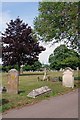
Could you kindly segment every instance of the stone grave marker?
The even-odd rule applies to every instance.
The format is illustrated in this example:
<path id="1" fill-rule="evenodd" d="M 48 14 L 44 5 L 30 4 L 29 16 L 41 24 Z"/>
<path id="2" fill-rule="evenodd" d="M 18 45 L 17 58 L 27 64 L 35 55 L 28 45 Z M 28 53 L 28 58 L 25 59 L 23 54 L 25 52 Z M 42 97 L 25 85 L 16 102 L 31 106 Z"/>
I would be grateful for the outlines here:
<path id="1" fill-rule="evenodd" d="M 68 87 L 72 87 L 73 89 L 74 85 L 74 81 L 73 70 L 71 68 L 67 67 L 68 68 L 64 69 L 62 80 L 62 82 L 63 86 Z"/>
<path id="2" fill-rule="evenodd" d="M 43 81 L 47 80 L 47 72 L 45 67 L 44 72 L 43 80 L 45 80 Z"/>
<path id="3" fill-rule="evenodd" d="M 35 98 L 35 97 L 47 92 L 50 92 L 51 90 L 51 89 L 47 87 L 49 86 L 44 86 L 44 87 L 39 88 L 31 91 L 27 96 L 30 97 Z"/>
<path id="4" fill-rule="evenodd" d="M 19 74 L 17 70 L 15 69 L 11 69 L 8 73 L 8 85 L 7 92 L 10 93 L 14 94 L 18 94 L 18 90 L 19 80 Z"/>

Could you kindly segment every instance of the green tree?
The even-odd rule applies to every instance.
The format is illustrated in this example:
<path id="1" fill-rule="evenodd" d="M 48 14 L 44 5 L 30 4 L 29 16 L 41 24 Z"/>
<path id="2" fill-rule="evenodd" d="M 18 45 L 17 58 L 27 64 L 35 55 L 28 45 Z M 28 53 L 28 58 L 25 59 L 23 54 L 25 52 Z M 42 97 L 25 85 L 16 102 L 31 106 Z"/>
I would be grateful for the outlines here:
<path id="1" fill-rule="evenodd" d="M 44 71 L 45 67 L 47 70 L 50 70 L 50 65 L 48 64 L 43 64 L 42 67 Z"/>
<path id="2" fill-rule="evenodd" d="M 2 65 L 0 65 L 0 73 L 2 70 Z"/>
<path id="3" fill-rule="evenodd" d="M 40 53 L 45 50 L 45 48 L 41 46 L 39 46 L 39 44 L 38 40 L 35 39 L 35 37 L 33 37 L 33 33 L 31 27 L 27 25 L 29 24 L 24 23 L 23 20 L 22 20 L 18 17 L 17 19 L 13 21 L 12 19 L 7 25 L 7 29 L 6 27 L 4 34 L 3 32 L 1 37 L 2 39 L 2 56 L 3 66 L 13 66 L 13 68 L 16 64 L 16 68 L 18 65 L 18 69 L 20 72 L 20 66 L 25 64 L 26 63 L 30 65 L 34 63 L 34 62 L 38 60 L 39 53 Z"/>
<path id="4" fill-rule="evenodd" d="M 67 42 L 65 43 L 71 46 L 70 47 L 76 48 L 79 52 L 80 48 L 80 44 L 79 31 L 80 25 L 79 18 L 78 14 L 79 16 L 79 10 L 78 8 L 80 4 L 80 2 L 40 2 L 39 5 L 39 9 L 38 7 L 39 13 L 38 17 L 36 17 L 34 21 L 34 25 L 35 31 L 36 31 L 38 35 L 39 34 L 42 39 L 43 40 L 47 42 L 47 41 L 51 41 L 54 40 L 53 43 L 57 42 L 65 40 L 63 41 Z"/>
<path id="5" fill-rule="evenodd" d="M 76 67 L 80 66 L 80 64 L 79 57 L 80 57 L 78 53 L 73 50 L 69 49 L 64 45 L 61 45 L 55 49 L 53 55 L 52 53 L 49 57 L 50 68 L 52 69 L 56 69 L 59 70 L 60 68 L 71 67 L 72 69 L 76 69 Z"/>
<path id="6" fill-rule="evenodd" d="M 62 64 L 64 64 L 64 66 L 68 67 L 69 66 L 74 69 L 76 69 L 76 67 L 80 66 L 80 62 L 78 57 L 74 56 L 70 56 L 72 57 L 67 57 L 63 62 Z"/>
<path id="7" fill-rule="evenodd" d="M 26 64 L 25 65 L 23 68 L 23 71 L 28 71 L 32 70 L 30 65 Z"/>
<path id="8" fill-rule="evenodd" d="M 36 70 L 41 70 L 39 69 L 43 66 L 42 65 L 39 61 L 35 61 L 37 62 L 34 62 L 33 67 L 34 72 Z"/>
<path id="9" fill-rule="evenodd" d="M 40 70 L 42 67 L 42 65 L 39 61 L 35 61 L 32 65 L 25 64 L 25 67 L 24 65 L 23 70 L 27 71 L 34 70 L 32 71 Z"/>

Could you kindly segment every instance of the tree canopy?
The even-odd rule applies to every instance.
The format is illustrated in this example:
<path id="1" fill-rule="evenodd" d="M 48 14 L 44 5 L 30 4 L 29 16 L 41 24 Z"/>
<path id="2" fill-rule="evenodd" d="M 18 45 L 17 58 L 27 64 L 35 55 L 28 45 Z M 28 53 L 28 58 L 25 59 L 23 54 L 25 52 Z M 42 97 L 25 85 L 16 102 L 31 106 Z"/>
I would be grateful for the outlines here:
<path id="1" fill-rule="evenodd" d="M 59 70 L 60 68 L 71 67 L 72 69 L 76 69 L 76 67 L 80 66 L 80 64 L 79 57 L 80 57 L 78 53 L 73 50 L 69 49 L 64 45 L 61 45 L 55 49 L 53 55 L 52 53 L 49 57 L 50 68 L 52 69 L 56 69 Z"/>
<path id="2" fill-rule="evenodd" d="M 3 66 L 7 66 L 9 65 L 11 66 L 18 65 L 20 71 L 20 65 L 24 65 L 26 63 L 30 65 L 34 63 L 34 62 L 38 60 L 39 53 L 40 53 L 45 50 L 45 48 L 41 46 L 39 46 L 39 42 L 37 41 L 33 35 L 33 34 L 32 30 L 30 26 L 27 25 L 29 24 L 24 23 L 23 20 L 22 20 L 18 17 L 17 19 L 13 20 L 12 20 L 8 23 L 7 24 L 7 28 L 6 28 L 4 33 L 2 33 L 2 56 Z"/>
<path id="3" fill-rule="evenodd" d="M 64 40 L 68 46 L 69 44 L 71 48 L 72 46 L 73 48 L 78 50 L 79 52 L 80 50 L 80 43 L 79 30 L 80 26 L 79 17 L 80 13 L 78 7 L 80 4 L 80 2 L 40 2 L 39 5 L 39 9 L 38 7 L 39 13 L 38 17 L 36 17 L 34 21 L 34 25 L 35 31 L 36 31 L 38 35 L 39 34 L 42 39 L 43 40 L 47 42 L 47 41 L 51 41 L 54 40 L 53 43 L 56 42 L 62 41 Z"/>
<path id="4" fill-rule="evenodd" d="M 33 71 L 40 70 L 42 68 L 42 64 L 38 61 L 36 61 L 31 65 L 25 64 L 25 66 L 23 68 L 24 71 L 28 71 L 33 70 Z"/>

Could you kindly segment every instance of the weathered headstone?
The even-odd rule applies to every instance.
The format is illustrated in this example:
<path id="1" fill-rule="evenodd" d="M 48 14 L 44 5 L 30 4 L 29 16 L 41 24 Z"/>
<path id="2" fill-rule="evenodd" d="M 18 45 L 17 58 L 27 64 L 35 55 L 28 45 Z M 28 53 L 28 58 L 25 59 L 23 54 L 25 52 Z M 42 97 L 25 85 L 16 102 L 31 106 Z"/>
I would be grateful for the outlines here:
<path id="1" fill-rule="evenodd" d="M 50 92 L 51 90 L 51 89 L 47 87 L 49 86 L 44 86 L 44 87 L 39 88 L 31 91 L 27 96 L 30 97 L 35 98 L 35 97 L 47 92 Z"/>
<path id="2" fill-rule="evenodd" d="M 17 94 L 18 92 L 19 78 L 19 74 L 17 70 L 15 69 L 11 69 L 8 73 L 8 86 L 7 91 L 8 93 Z"/>
<path id="3" fill-rule="evenodd" d="M 63 86 L 68 87 L 72 87 L 73 89 L 74 85 L 74 81 L 73 70 L 71 68 L 67 67 L 68 68 L 64 69 L 63 75 L 63 79 L 62 82 Z"/>

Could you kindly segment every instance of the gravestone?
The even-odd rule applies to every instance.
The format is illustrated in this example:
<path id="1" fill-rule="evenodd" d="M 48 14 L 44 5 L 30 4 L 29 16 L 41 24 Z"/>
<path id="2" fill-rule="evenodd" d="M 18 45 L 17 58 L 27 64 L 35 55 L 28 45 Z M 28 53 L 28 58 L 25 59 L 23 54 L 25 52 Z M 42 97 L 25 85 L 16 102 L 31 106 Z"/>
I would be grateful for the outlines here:
<path id="1" fill-rule="evenodd" d="M 8 73 L 8 85 L 7 92 L 10 93 L 14 94 L 18 94 L 18 90 L 19 80 L 19 74 L 17 70 L 15 69 L 11 69 Z"/>
<path id="2" fill-rule="evenodd" d="M 63 86 L 68 87 L 72 87 L 73 88 L 74 87 L 74 83 L 73 70 L 71 68 L 67 67 L 68 68 L 64 69 L 62 80 L 62 82 Z"/>
<path id="3" fill-rule="evenodd" d="M 44 93 L 50 92 L 51 90 L 52 89 L 48 88 L 48 86 L 44 86 L 44 87 L 39 88 L 31 91 L 27 96 L 30 97 L 35 98 L 35 97 L 40 95 Z"/>

